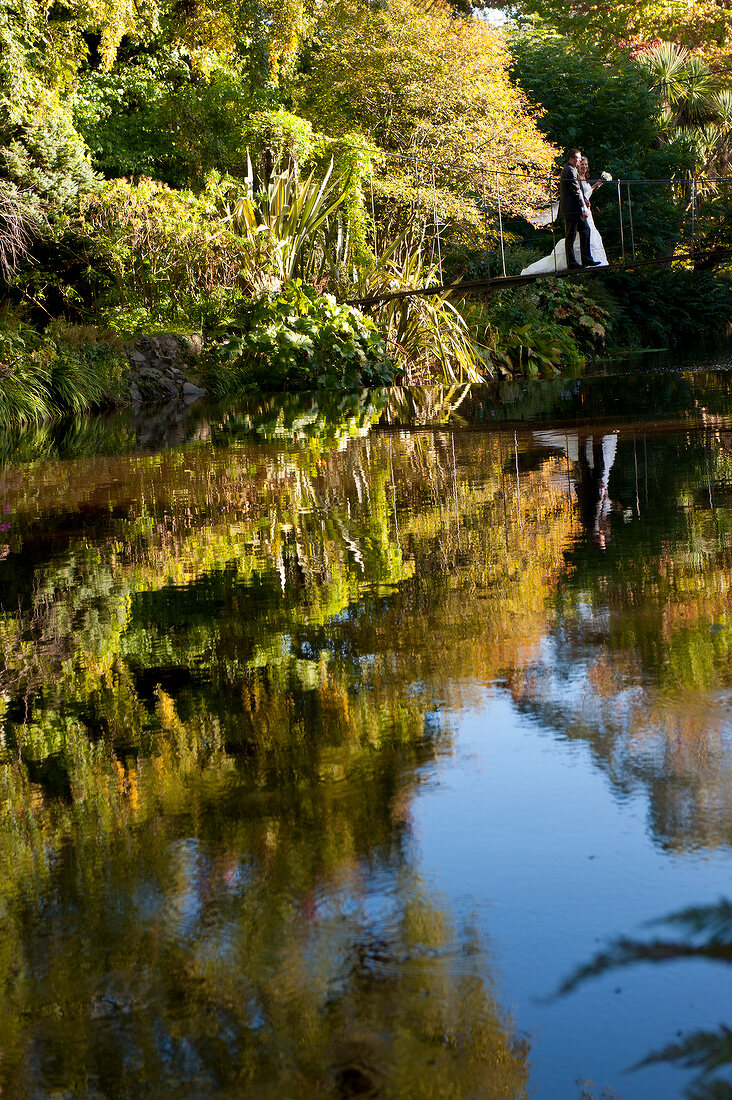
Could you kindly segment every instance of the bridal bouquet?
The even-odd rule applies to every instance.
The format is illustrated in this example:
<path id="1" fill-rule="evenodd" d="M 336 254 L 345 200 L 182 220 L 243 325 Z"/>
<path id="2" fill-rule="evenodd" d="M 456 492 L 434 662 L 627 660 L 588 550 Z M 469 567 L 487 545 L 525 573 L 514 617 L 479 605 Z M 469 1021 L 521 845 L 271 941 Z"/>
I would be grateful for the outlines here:
<path id="1" fill-rule="evenodd" d="M 606 182 L 612 181 L 613 177 L 609 172 L 603 171 L 601 174 L 601 179 Z"/>

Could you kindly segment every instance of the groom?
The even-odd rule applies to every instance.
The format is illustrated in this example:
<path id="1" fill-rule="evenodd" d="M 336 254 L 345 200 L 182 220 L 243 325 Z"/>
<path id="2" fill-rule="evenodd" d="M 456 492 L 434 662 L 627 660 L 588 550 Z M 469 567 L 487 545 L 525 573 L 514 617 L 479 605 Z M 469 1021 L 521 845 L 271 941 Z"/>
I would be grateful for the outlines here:
<path id="1" fill-rule="evenodd" d="M 582 157 L 581 151 L 573 148 L 569 154 L 567 163 L 562 171 L 560 179 L 560 214 L 565 220 L 565 251 L 568 270 L 578 270 L 584 267 L 600 266 L 599 262 L 592 259 L 590 247 L 590 229 L 588 224 L 589 208 L 585 199 L 578 170 Z M 574 242 L 579 232 L 581 264 L 577 264 L 574 253 Z"/>

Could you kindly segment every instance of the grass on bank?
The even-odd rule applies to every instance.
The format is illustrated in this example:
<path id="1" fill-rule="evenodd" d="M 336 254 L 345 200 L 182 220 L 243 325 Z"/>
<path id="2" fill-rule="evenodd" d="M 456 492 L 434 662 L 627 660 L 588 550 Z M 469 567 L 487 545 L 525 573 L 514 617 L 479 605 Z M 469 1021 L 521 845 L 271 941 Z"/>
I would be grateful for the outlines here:
<path id="1" fill-rule="evenodd" d="M 129 399 L 129 386 L 126 382 L 127 361 L 120 344 L 100 339 L 94 326 L 77 326 L 56 322 L 42 333 L 26 323 L 0 329 L 0 424 L 6 428 L 25 428 L 65 415 L 75 416 L 106 406 L 123 403 Z"/>

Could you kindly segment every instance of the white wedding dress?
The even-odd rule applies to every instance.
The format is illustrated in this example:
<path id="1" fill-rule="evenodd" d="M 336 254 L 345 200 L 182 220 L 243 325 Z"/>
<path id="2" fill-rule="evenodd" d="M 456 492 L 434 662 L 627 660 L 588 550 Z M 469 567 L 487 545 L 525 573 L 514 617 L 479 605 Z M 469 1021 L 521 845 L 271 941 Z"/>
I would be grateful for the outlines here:
<path id="1" fill-rule="evenodd" d="M 566 271 L 567 267 L 564 236 L 558 242 L 551 254 L 531 264 L 520 271 L 522 275 L 550 274 L 559 271 Z M 608 266 L 608 261 L 601 236 L 597 229 L 590 209 L 587 221 L 590 229 L 590 253 L 592 258 L 602 266 Z M 580 245 L 579 234 L 576 234 L 574 244 L 574 251 L 576 262 L 581 263 Z M 592 193 L 592 185 L 582 180 L 582 186 L 585 196 L 588 200 Z"/>

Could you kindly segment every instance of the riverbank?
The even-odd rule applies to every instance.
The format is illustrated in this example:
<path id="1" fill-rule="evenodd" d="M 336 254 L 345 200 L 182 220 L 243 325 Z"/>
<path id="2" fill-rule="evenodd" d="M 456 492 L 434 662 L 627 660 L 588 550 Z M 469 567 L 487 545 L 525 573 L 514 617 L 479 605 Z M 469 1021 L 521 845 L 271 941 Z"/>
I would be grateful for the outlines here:
<path id="1" fill-rule="evenodd" d="M 205 390 L 197 381 L 197 362 L 203 347 L 201 333 L 137 335 L 124 340 L 89 325 L 73 325 L 57 322 L 42 333 L 26 325 L 0 332 L 0 425 L 12 428 L 28 427 L 59 417 L 124 406 L 139 407 L 174 401 L 188 403 L 204 395 Z"/>
<path id="2" fill-rule="evenodd" d="M 208 326 L 207 332 L 156 332 L 123 336 L 100 324 L 72 324 L 59 317 L 42 330 L 18 321 L 0 326 L 0 421 L 6 427 L 24 427 L 58 417 L 120 406 L 143 407 L 174 401 L 188 403 L 205 395 L 231 398 L 240 393 L 328 389 L 341 392 L 376 386 L 503 379 L 577 377 L 601 363 L 651 348 L 679 351 L 696 350 L 719 340 L 732 329 L 732 293 L 728 277 L 670 268 L 654 272 L 608 271 L 579 280 L 545 278 L 532 284 L 473 297 L 456 295 L 441 304 L 440 316 L 427 299 L 410 299 L 391 304 L 390 316 L 373 319 L 295 282 L 253 300 L 236 320 Z M 389 356 L 389 343 L 413 344 L 412 357 L 425 359 L 420 368 L 400 366 Z M 449 370 L 430 355 L 435 343 L 451 362 Z"/>

